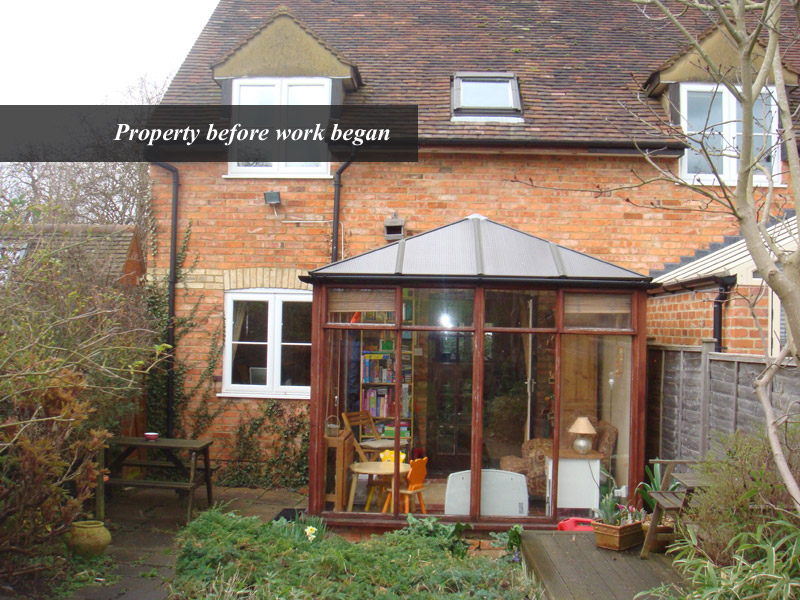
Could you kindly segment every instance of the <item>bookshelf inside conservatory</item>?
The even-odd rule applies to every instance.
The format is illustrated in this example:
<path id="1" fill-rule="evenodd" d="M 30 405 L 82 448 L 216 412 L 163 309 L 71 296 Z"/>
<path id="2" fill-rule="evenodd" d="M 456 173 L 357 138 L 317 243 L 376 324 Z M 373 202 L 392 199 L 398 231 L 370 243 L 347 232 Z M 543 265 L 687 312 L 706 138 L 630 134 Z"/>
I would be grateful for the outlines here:
<path id="1" fill-rule="evenodd" d="M 395 411 L 399 409 L 400 421 L 400 437 L 402 446 L 412 447 L 414 413 L 413 408 L 413 364 L 412 337 L 410 333 L 404 334 L 403 342 L 400 351 L 401 369 L 400 396 L 396 397 L 395 387 L 397 352 L 392 334 L 375 332 L 363 332 L 361 338 L 360 375 L 360 409 L 369 412 L 372 416 L 379 434 L 383 439 L 393 439 L 395 434 Z M 366 436 L 366 432 L 358 432 L 362 434 Z"/>

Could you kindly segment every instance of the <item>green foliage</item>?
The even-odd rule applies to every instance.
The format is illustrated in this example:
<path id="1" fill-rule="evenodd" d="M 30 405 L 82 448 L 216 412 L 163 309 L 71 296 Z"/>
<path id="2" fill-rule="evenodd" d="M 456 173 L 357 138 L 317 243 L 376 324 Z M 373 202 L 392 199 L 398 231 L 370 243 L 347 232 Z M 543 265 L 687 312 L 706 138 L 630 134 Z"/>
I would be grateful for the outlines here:
<path id="1" fill-rule="evenodd" d="M 212 343 L 204 360 L 200 376 L 191 388 L 187 388 L 187 373 L 192 366 L 176 356 L 173 361 L 174 383 L 174 429 L 186 437 L 196 438 L 206 432 L 215 418 L 225 410 L 228 402 L 210 402 L 215 396 L 214 375 L 218 369 L 223 353 L 222 326 L 212 336 Z M 168 370 L 165 362 L 158 367 L 150 370 L 145 383 L 147 402 L 147 431 L 166 432 L 166 410 Z M 146 305 L 148 317 L 158 335 L 158 342 L 166 346 L 169 326 L 168 277 L 149 282 L 146 288 Z M 175 345 L 179 346 L 182 339 L 197 325 L 196 315 L 200 305 L 199 299 L 189 310 L 188 314 L 176 317 L 174 331 Z M 191 232 L 191 222 L 183 234 L 176 258 L 176 282 L 182 282 L 195 265 L 185 266 Z M 189 399 L 194 399 L 195 412 L 188 412 Z M 213 411 L 208 411 L 211 405 L 217 406 Z"/>
<path id="2" fill-rule="evenodd" d="M 277 486 L 295 489 L 308 483 L 309 424 L 308 413 L 304 409 L 290 410 L 284 402 L 268 399 L 262 406 L 260 414 L 255 417 L 244 416 L 236 429 L 233 455 L 235 460 L 220 473 L 219 481 L 223 485 L 270 488 Z M 264 439 L 272 439 L 272 444 L 267 453 L 264 447 Z"/>
<path id="3" fill-rule="evenodd" d="M 719 566 L 702 551 L 702 545 L 693 530 L 689 530 L 686 537 L 675 545 L 676 558 L 675 565 L 681 569 L 687 582 L 688 590 L 667 586 L 645 593 L 648 598 L 654 597 L 674 600 L 756 598 L 791 600 L 800 596 L 800 530 L 795 524 L 785 520 L 777 520 L 758 525 L 754 531 L 744 531 L 734 536 L 727 546 L 725 555 L 730 557 L 729 564 Z"/>
<path id="4" fill-rule="evenodd" d="M 432 524 L 416 521 L 408 528 L 355 544 L 349 543 L 335 535 L 322 535 L 310 541 L 304 532 L 310 521 L 264 523 L 256 518 L 246 518 L 212 509 L 194 520 L 179 536 L 179 551 L 173 588 L 178 598 L 237 598 L 260 599 L 289 598 L 360 600 L 467 598 L 498 599 L 520 599 L 534 596 L 536 591 L 518 567 L 483 557 L 464 558 L 451 553 L 451 535 L 459 528 L 436 522 Z"/>
<path id="5" fill-rule="evenodd" d="M 645 466 L 645 471 L 648 479 L 638 484 L 636 491 L 640 496 L 651 514 L 655 508 L 655 500 L 650 496 L 650 492 L 659 490 L 663 476 L 661 463 L 656 463 L 651 466 Z M 668 491 L 673 491 L 678 489 L 679 483 L 673 479 L 668 487 Z"/>
<path id="6" fill-rule="evenodd" d="M 465 557 L 470 545 L 462 539 L 462 534 L 467 528 L 471 529 L 472 525 L 458 522 L 452 523 L 445 523 L 434 517 L 419 519 L 408 513 L 407 518 L 408 526 L 396 532 L 398 536 L 411 536 L 421 538 L 432 538 L 439 540 L 445 544 L 449 552 L 458 557 Z"/>
<path id="7" fill-rule="evenodd" d="M 624 523 L 628 523 L 642 520 L 644 516 L 644 512 L 631 505 L 626 506 L 619 503 L 619 499 L 612 492 L 608 492 L 601 497 L 597 511 L 598 519 L 604 523 L 611 525 L 618 526 Z"/>
<path id="8" fill-rule="evenodd" d="M 19 578 L 47 573 L 46 578 L 56 577 L 65 563 L 54 559 L 63 552 L 60 537 L 83 511 L 83 503 L 91 496 L 96 480 L 95 458 L 107 434 L 106 429 L 114 430 L 132 410 L 141 394 L 142 374 L 161 357 L 144 316 L 140 291 L 116 285 L 119 265 L 102 256 L 82 235 L 65 236 L 58 229 L 24 229 L 9 219 L 10 224 L 4 233 L 17 240 L 26 253 L 0 253 L 0 332 L 0 462 L 0 577 L 20 586 Z"/>
<path id="9" fill-rule="evenodd" d="M 522 525 L 516 524 L 506 531 L 497 533 L 491 531 L 489 535 L 495 540 L 491 543 L 493 547 L 504 548 L 506 552 L 505 558 L 512 562 L 520 562 L 521 558 L 520 554 L 522 545 L 521 535 L 523 531 Z"/>
<path id="10" fill-rule="evenodd" d="M 782 509 L 792 507 L 788 493 L 774 463 L 768 440 L 764 434 L 749 434 L 738 432 L 722 440 L 721 451 L 696 467 L 708 484 L 695 493 L 685 515 L 685 521 L 696 523 L 700 526 L 699 537 L 702 550 L 714 562 L 721 565 L 731 564 L 733 557 L 729 541 L 741 532 L 755 533 L 759 526 L 786 517 L 799 526 L 800 522 L 796 517 L 787 517 Z M 796 450 L 785 453 L 794 477 L 800 476 L 800 430 L 796 426 L 785 429 L 784 443 L 787 448 Z"/>

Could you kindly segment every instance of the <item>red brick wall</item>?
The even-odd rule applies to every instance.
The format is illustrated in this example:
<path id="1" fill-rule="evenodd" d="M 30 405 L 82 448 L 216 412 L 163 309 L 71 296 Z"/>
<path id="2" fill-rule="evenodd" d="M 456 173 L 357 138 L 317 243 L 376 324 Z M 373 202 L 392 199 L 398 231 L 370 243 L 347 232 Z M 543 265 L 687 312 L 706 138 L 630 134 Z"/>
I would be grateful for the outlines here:
<path id="1" fill-rule="evenodd" d="M 713 339 L 713 302 L 719 292 L 715 290 L 687 291 L 650 297 L 648 301 L 648 341 L 655 344 L 699 346 L 702 339 Z M 723 305 L 722 318 L 722 345 L 725 352 L 752 354 L 763 354 L 763 347 L 757 325 L 749 307 L 752 300 L 756 303 L 755 311 L 764 332 L 768 336 L 769 316 L 769 301 L 759 286 L 739 286 L 732 291 L 728 301 Z"/>
<path id="2" fill-rule="evenodd" d="M 644 177 L 653 173 L 639 157 L 573 156 L 565 153 L 517 154 L 463 153 L 422 151 L 418 164 L 354 164 L 342 175 L 341 216 L 345 257 L 384 245 L 383 220 L 396 213 L 405 220 L 409 234 L 420 233 L 477 212 L 499 222 L 630 269 L 647 273 L 737 231 L 735 221 L 724 215 L 657 209 L 653 205 L 673 209 L 692 200 L 689 192 L 673 184 L 658 184 L 600 194 L 598 190 L 636 184 L 635 172 Z M 187 264 L 196 261 L 196 278 L 178 293 L 177 312 L 182 316 L 198 301 L 195 329 L 180 341 L 179 356 L 195 366 L 187 375 L 191 387 L 206 363 L 212 332 L 217 331 L 223 319 L 223 293 L 220 274 L 227 270 L 260 266 L 314 268 L 328 263 L 331 255 L 331 224 L 285 224 L 281 220 L 332 219 L 333 180 L 241 179 L 225 178 L 227 164 L 180 164 L 179 228 L 181 235 L 191 221 L 192 229 Z M 153 273 L 164 273 L 168 267 L 171 178 L 168 172 L 153 166 L 153 206 L 156 216 L 158 254 L 147 262 Z M 212 428 L 221 443 L 216 445 L 218 457 L 244 412 L 252 411 L 259 401 L 248 400 L 228 406 Z M 278 219 L 262 198 L 265 191 L 281 191 Z M 534 181 L 528 186 L 514 180 Z"/>

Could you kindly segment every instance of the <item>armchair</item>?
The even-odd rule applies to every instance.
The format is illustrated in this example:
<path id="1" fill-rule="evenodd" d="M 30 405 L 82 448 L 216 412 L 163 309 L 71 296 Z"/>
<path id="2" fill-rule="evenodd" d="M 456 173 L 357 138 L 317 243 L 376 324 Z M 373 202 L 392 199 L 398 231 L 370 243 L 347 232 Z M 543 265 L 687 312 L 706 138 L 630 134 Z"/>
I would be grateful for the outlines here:
<path id="1" fill-rule="evenodd" d="M 552 452 L 553 440 L 549 438 L 533 438 L 523 443 L 520 456 L 505 456 L 500 458 L 500 469 L 526 475 L 529 496 L 545 497 L 547 489 L 546 455 Z M 602 455 L 601 464 L 603 469 L 610 470 L 610 459 L 616 445 L 618 429 L 609 422 L 589 417 L 597 432 L 593 444 L 593 449 Z M 572 441 L 571 437 L 566 435 L 567 439 L 563 441 L 562 446 L 569 447 Z"/>

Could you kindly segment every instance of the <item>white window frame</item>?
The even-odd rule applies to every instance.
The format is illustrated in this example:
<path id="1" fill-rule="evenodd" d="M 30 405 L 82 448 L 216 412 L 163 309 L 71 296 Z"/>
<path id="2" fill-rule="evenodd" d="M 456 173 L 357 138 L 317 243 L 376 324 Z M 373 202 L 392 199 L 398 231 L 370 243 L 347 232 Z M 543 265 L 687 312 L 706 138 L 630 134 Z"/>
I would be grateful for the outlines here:
<path id="1" fill-rule="evenodd" d="M 684 132 L 688 131 L 688 93 L 693 92 L 715 92 L 722 98 L 722 133 L 725 143 L 734 143 L 738 135 L 737 107 L 738 102 L 731 92 L 720 83 L 680 83 L 680 97 L 681 127 Z M 778 111 L 774 86 L 765 86 L 763 93 L 767 94 L 773 115 L 769 133 L 772 152 L 772 179 L 774 185 L 781 185 L 781 150 L 778 134 Z M 689 148 L 680 159 L 680 178 L 687 182 L 703 185 L 717 185 L 721 182 L 712 174 L 688 173 L 688 158 Z M 728 185 L 736 185 L 737 181 L 738 158 L 726 155 L 722 157 L 722 168 L 720 174 L 721 181 Z M 770 180 L 756 169 L 753 173 L 753 185 L 758 186 L 767 186 Z"/>
<path id="2" fill-rule="evenodd" d="M 279 384 L 282 348 L 282 328 L 283 302 L 312 302 L 312 295 L 311 291 L 267 288 L 256 288 L 252 289 L 227 291 L 224 299 L 225 341 L 223 356 L 223 372 L 222 395 L 234 395 L 238 397 L 310 399 L 310 386 L 284 386 Z M 232 377 L 234 307 L 234 301 L 253 301 L 266 302 L 268 306 L 267 329 L 267 373 L 266 386 L 256 385 L 232 384 Z M 310 342 L 301 344 L 310 346 Z"/>
<path id="3" fill-rule="evenodd" d="M 521 99 L 518 80 L 513 72 L 456 72 L 453 76 L 451 95 L 451 121 L 468 121 L 523 122 Z M 502 82 L 508 84 L 509 98 L 509 103 L 507 107 L 485 107 L 474 105 L 464 104 L 462 85 L 464 81 L 471 82 Z"/>
<path id="4" fill-rule="evenodd" d="M 278 105 L 287 106 L 288 93 L 290 88 L 296 86 L 308 86 L 321 87 L 324 100 L 320 105 L 331 105 L 331 79 L 322 77 L 254 77 L 236 79 L 232 80 L 232 106 L 240 105 L 241 89 L 247 87 L 276 87 L 278 94 Z M 292 178 L 330 178 L 330 163 L 322 162 L 313 167 L 303 166 L 297 166 L 293 163 L 274 161 L 271 166 L 240 166 L 236 160 L 228 163 L 228 177 Z"/>

